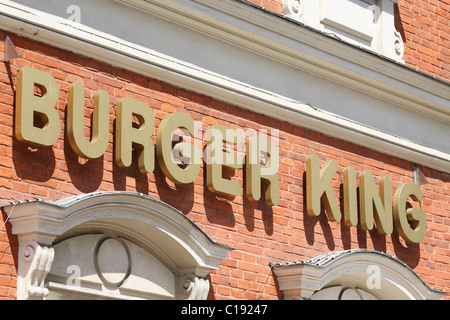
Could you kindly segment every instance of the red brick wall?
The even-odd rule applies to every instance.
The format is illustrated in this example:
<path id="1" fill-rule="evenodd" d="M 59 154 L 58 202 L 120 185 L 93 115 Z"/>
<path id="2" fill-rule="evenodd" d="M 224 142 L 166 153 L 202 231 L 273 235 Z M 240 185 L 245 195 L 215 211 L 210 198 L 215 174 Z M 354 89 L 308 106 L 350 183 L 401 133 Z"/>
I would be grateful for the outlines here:
<path id="1" fill-rule="evenodd" d="M 278 13 L 282 14 L 282 0 L 247 0 L 247 1 L 255 4 L 268 10 Z"/>
<path id="2" fill-rule="evenodd" d="M 395 15 L 395 27 L 400 33 L 404 42 L 405 49 L 404 58 L 405 64 L 446 81 L 450 81 L 450 0 L 400 0 L 394 5 Z M 282 0 L 246 0 L 269 10 L 282 14 Z"/>
<path id="3" fill-rule="evenodd" d="M 405 46 L 405 52 L 404 59 L 406 64 L 444 80 L 450 81 L 450 0 L 399 0 L 395 8 L 395 17 L 396 29 L 401 33 Z"/>
<path id="4" fill-rule="evenodd" d="M 9 65 L 0 63 L 0 203 L 4 205 L 11 201 L 37 198 L 52 200 L 76 194 L 106 190 L 125 190 L 144 193 L 161 200 L 180 210 L 196 223 L 215 240 L 228 244 L 236 248 L 222 264 L 220 269 L 209 274 L 212 284 L 209 299 L 277 299 L 282 297 L 268 263 L 303 260 L 326 252 L 355 248 L 371 248 L 384 251 L 407 263 L 429 286 L 450 291 L 450 232 L 450 174 L 420 167 L 431 183 L 422 187 L 424 198 L 420 206 L 427 214 L 427 236 L 420 244 L 406 245 L 395 230 L 391 236 L 381 236 L 375 230 L 368 232 L 356 227 L 350 228 L 339 222 L 330 222 L 322 214 L 318 217 L 310 217 L 304 210 L 305 161 L 308 154 L 317 154 L 322 161 L 336 159 L 340 167 L 334 181 L 337 196 L 344 166 L 354 166 L 357 172 L 370 169 L 376 179 L 385 176 L 391 177 L 394 190 L 400 183 L 413 181 L 413 163 L 370 150 L 366 148 L 283 122 L 218 101 L 207 96 L 198 94 L 34 41 L 9 34 L 22 56 Z M 176 112 L 185 112 L 206 126 L 217 123 L 229 128 L 253 129 L 270 128 L 280 130 L 280 205 L 271 208 L 261 201 L 252 203 L 244 195 L 233 198 L 219 198 L 205 187 L 202 172 L 193 184 L 176 187 L 167 181 L 157 164 L 154 173 L 141 174 L 135 162 L 128 168 L 119 168 L 114 164 L 112 138 L 107 152 L 99 159 L 80 161 L 69 145 L 63 128 L 59 140 L 53 147 L 35 148 L 17 141 L 13 135 L 14 99 L 13 95 L 17 70 L 23 66 L 30 66 L 47 71 L 55 77 L 60 87 L 60 99 L 57 107 L 61 119 L 65 119 L 68 85 L 76 81 L 82 81 L 86 88 L 87 107 L 96 90 L 106 89 L 111 97 L 111 134 L 117 100 L 126 96 L 144 101 L 153 109 L 156 119 L 156 128 L 166 115 Z M 11 232 L 11 225 L 7 223 L 0 231 L 0 298 L 15 298 L 17 268 L 17 239 Z M 242 169 L 236 169 L 236 180 L 242 184 Z M 3 57 L 3 42 L 0 42 L 0 61 Z M 0 31 L 0 40 L 5 39 L 5 33 Z M 7 217 L 3 214 L 2 225 Z"/>

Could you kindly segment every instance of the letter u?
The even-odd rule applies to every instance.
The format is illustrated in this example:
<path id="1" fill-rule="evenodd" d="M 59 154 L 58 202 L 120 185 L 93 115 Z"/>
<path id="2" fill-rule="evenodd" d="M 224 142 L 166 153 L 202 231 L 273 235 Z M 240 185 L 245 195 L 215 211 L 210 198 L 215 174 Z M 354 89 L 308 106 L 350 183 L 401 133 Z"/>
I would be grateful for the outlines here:
<path id="1" fill-rule="evenodd" d="M 86 137 L 84 131 L 84 87 L 82 83 L 78 82 L 70 85 L 68 91 L 67 122 L 67 133 L 70 145 L 79 156 L 88 159 L 94 159 L 102 156 L 108 147 L 109 137 L 109 109 L 110 103 L 109 94 L 104 90 L 95 93 L 93 107 L 91 137 L 90 142 Z"/>

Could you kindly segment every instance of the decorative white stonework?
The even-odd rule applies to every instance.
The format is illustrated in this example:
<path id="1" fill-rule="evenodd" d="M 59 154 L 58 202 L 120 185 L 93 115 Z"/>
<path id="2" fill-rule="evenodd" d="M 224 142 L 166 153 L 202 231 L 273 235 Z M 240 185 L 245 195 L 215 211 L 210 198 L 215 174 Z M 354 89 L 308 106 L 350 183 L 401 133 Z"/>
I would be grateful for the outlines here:
<path id="1" fill-rule="evenodd" d="M 338 285 L 334 286 L 328 287 L 317 292 L 312 295 L 310 299 L 313 300 L 379 300 L 375 296 L 363 289 L 358 287 L 352 288 Z"/>
<path id="2" fill-rule="evenodd" d="M 81 298 L 102 299 L 185 299 L 182 289 L 177 287 L 180 277 L 177 271 L 167 266 L 157 252 L 152 252 L 143 245 L 112 234 L 110 230 L 107 234 L 101 233 L 77 235 L 54 244 L 55 258 L 52 267 L 46 278 L 46 286 L 49 291 L 48 299 L 77 299 Z"/>
<path id="3" fill-rule="evenodd" d="M 190 274 L 185 276 L 183 280 L 183 292 L 186 300 L 206 300 L 209 290 L 209 280 L 203 277 L 199 277 L 194 274 Z"/>
<path id="4" fill-rule="evenodd" d="M 120 238 L 111 236 L 103 236 L 96 244 L 93 256 L 95 269 L 98 276 L 104 284 L 113 287 L 120 287 L 129 277 L 131 273 L 132 261 L 130 250 L 124 240 Z"/>
<path id="5" fill-rule="evenodd" d="M 19 299 L 37 300 L 45 299 L 50 291 L 45 286 L 45 279 L 52 265 L 54 257 L 54 248 L 43 246 L 34 241 L 28 241 L 19 246 L 18 294 L 17 294 Z"/>
<path id="6" fill-rule="evenodd" d="M 395 35 L 394 46 L 395 54 L 397 55 L 399 59 L 402 59 L 404 54 L 404 45 L 403 40 L 400 33 L 396 30 L 394 30 L 394 37 Z"/>
<path id="7" fill-rule="evenodd" d="M 437 300 L 444 296 L 445 292 L 433 289 L 423 282 L 418 275 L 403 262 L 385 253 L 379 251 L 362 249 L 355 249 L 323 254 L 305 261 L 271 265 L 276 276 L 279 288 L 283 292 L 285 300 L 323 300 L 327 299 L 334 300 L 345 300 L 349 299 L 366 300 Z"/>
<path id="8" fill-rule="evenodd" d="M 352 44 L 375 52 L 397 61 L 402 61 L 403 53 L 403 42 L 399 33 L 395 30 L 394 21 L 394 10 L 393 5 L 399 0 L 304 0 L 300 1 L 288 0 L 282 2 L 284 15 L 341 40 Z"/>
<path id="9" fill-rule="evenodd" d="M 302 16 L 303 10 L 303 6 L 302 1 L 304 0 L 283 0 L 282 4 L 283 14 L 289 17 L 294 19 L 298 19 Z"/>
<path id="10" fill-rule="evenodd" d="M 128 192 L 101 192 L 71 197 L 56 202 L 34 201 L 3 207 L 10 219 L 13 234 L 18 234 L 19 244 L 18 275 L 18 299 L 206 299 L 210 288 L 207 276 L 210 271 L 218 268 L 221 261 L 226 258 L 232 248 L 214 241 L 195 224 L 183 214 L 169 205 L 145 195 Z"/>

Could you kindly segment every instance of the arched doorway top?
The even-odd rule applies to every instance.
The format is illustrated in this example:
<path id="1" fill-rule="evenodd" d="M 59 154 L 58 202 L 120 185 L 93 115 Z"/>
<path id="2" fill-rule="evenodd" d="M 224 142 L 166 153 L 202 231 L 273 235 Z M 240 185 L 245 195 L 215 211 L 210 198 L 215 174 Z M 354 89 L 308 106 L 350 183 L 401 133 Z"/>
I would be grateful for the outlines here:
<path id="1" fill-rule="evenodd" d="M 53 246 L 67 239 L 83 234 L 105 233 L 113 236 L 126 238 L 149 252 L 176 274 L 190 274 L 192 279 L 206 279 L 206 275 L 212 270 L 218 268 L 221 261 L 225 259 L 232 248 L 227 245 L 214 241 L 191 220 L 178 210 L 161 201 L 140 193 L 115 191 L 111 192 L 99 192 L 70 197 L 53 202 L 39 200 L 20 203 L 3 207 L 12 225 L 12 232 L 19 237 L 19 280 L 18 297 L 29 298 L 30 294 L 39 297 L 45 297 L 45 276 L 34 280 L 35 275 L 46 272 L 33 272 L 38 268 L 43 268 L 47 273 L 50 269 L 54 258 Z M 204 291 L 201 296 L 205 298 Z"/>
<path id="2" fill-rule="evenodd" d="M 402 261 L 386 253 L 374 250 L 362 249 L 354 249 L 342 251 L 326 253 L 304 261 L 271 265 L 277 277 L 280 289 L 284 294 L 286 299 L 308 299 L 326 289 L 340 287 L 339 292 L 349 288 L 364 292 L 361 297 L 367 294 L 377 299 L 387 299 L 391 300 L 406 299 L 439 299 L 446 293 L 431 288 L 410 268 Z"/>

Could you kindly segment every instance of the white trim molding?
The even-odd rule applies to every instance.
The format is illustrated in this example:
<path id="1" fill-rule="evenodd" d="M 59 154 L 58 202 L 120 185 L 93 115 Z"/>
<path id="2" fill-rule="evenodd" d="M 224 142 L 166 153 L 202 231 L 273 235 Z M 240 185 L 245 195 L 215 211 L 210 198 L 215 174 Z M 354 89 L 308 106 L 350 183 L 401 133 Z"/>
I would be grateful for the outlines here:
<path id="1" fill-rule="evenodd" d="M 394 4 L 398 0 L 284 0 L 282 3 L 283 9 L 283 13 L 288 17 L 345 41 L 361 47 L 399 62 L 404 62 L 402 59 L 404 51 L 403 42 L 401 36 L 394 27 Z"/>
<path id="2" fill-rule="evenodd" d="M 271 265 L 276 276 L 280 289 L 284 294 L 284 299 L 289 300 L 320 299 L 342 299 L 345 294 L 357 299 L 398 300 L 437 300 L 446 295 L 444 291 L 432 289 L 410 268 L 403 262 L 385 253 L 376 250 L 358 249 L 348 250 L 328 253 L 303 261 L 292 263 L 277 264 Z"/>
<path id="3" fill-rule="evenodd" d="M 209 291 L 208 273 L 212 270 L 218 269 L 221 261 L 225 259 L 232 248 L 227 245 L 214 241 L 193 222 L 182 213 L 163 202 L 142 194 L 120 191 L 99 192 L 70 197 L 55 202 L 33 201 L 3 207 L 12 226 L 12 233 L 18 235 L 19 245 L 18 268 L 18 299 L 45 299 L 52 290 L 65 297 L 75 294 L 67 285 L 68 279 L 66 268 L 72 263 L 86 264 L 93 261 L 98 263 L 87 268 L 93 272 L 82 279 L 85 285 L 79 285 L 76 291 L 78 296 L 101 298 L 137 298 L 137 292 L 144 297 L 152 296 L 146 291 L 150 285 L 139 290 L 131 284 L 133 276 L 136 285 L 149 280 L 142 269 L 143 262 L 135 264 L 135 268 L 131 269 L 132 259 L 138 259 L 145 254 L 150 256 L 145 261 L 155 261 L 165 270 L 162 274 L 174 274 L 175 280 L 170 282 L 178 287 L 165 294 L 165 298 L 178 299 L 206 299 Z M 111 269 L 111 264 L 128 261 L 123 275 L 119 277 L 119 281 L 108 281 L 102 275 L 98 265 L 99 248 L 106 239 L 114 239 L 108 246 L 116 246 L 115 252 L 125 249 L 124 254 L 115 263 L 113 258 L 107 257 L 106 269 Z M 76 241 L 65 246 L 58 246 L 66 241 Z M 141 254 L 130 254 L 128 247 Z M 80 278 L 86 271 L 81 269 Z M 55 260 L 60 265 L 53 265 Z M 122 292 L 129 292 L 128 297 Z M 92 249 L 89 254 L 89 245 Z"/>
<path id="4" fill-rule="evenodd" d="M 193 33 L 208 45 L 210 41 L 218 41 L 229 50 L 239 49 L 242 55 L 249 53 L 255 59 L 266 59 L 268 71 L 261 69 L 270 80 L 269 71 L 274 80 L 258 83 L 263 77 L 257 73 L 227 74 L 228 69 L 243 72 L 246 60 L 235 59 L 235 66 L 221 64 L 221 59 L 232 59 L 224 56 L 214 56 L 213 65 L 201 66 L 205 60 L 193 52 L 173 49 L 176 53 L 168 54 L 153 48 L 160 42 L 146 43 L 122 37 L 79 23 L 75 23 L 55 14 L 38 10 L 18 3 L 24 2 L 31 6 L 34 1 L 14 1 L 0 0 L 0 28 L 154 78 L 225 101 L 256 112 L 300 126 L 305 127 L 428 167 L 450 173 L 450 152 L 447 141 L 450 126 L 449 89 L 448 83 L 433 78 L 400 64 L 334 38 L 276 14 L 265 11 L 239 0 L 116 0 L 116 6 L 122 4 L 141 14 L 156 18 L 158 23 L 168 23 Z M 341 106 L 331 98 L 322 106 L 318 94 L 319 103 L 306 101 L 296 97 L 297 91 L 279 86 L 285 81 L 277 66 L 282 66 L 295 75 L 313 75 L 313 80 L 342 88 L 346 93 L 346 101 L 357 101 L 348 96 L 354 93 L 377 104 L 369 110 L 366 102 L 351 107 Z M 390 110 L 392 117 L 379 118 L 381 113 Z M 161 32 L 173 32 L 165 25 L 161 25 Z M 53 1 L 53 8 L 65 1 Z M 122 21 L 133 21 L 132 16 Z M 380 111 L 378 103 L 385 109 Z M 304 88 L 305 95 L 310 90 Z"/>

